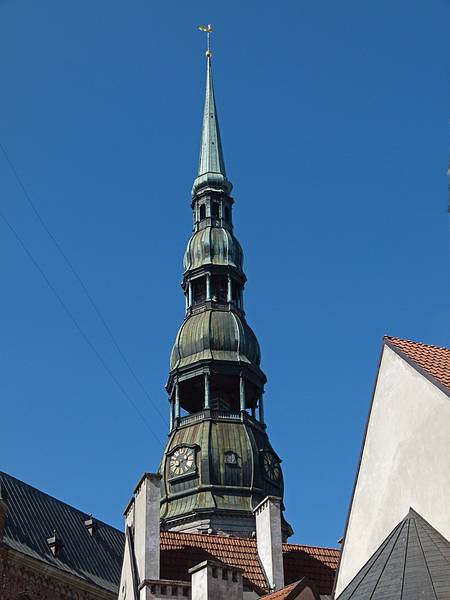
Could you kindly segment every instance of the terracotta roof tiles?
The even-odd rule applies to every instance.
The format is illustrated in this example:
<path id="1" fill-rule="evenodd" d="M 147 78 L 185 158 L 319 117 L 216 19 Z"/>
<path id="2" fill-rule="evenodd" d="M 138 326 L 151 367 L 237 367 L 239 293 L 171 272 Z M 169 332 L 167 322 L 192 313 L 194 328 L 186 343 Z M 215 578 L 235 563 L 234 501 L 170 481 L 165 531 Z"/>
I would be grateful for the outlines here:
<path id="1" fill-rule="evenodd" d="M 242 569 L 245 582 L 262 590 L 266 590 L 266 581 L 256 553 L 256 541 L 252 539 L 213 535 L 166 531 L 161 531 L 161 578 L 166 579 L 172 579 L 190 581 L 188 570 L 204 560 L 217 560 L 229 566 Z"/>
<path id="2" fill-rule="evenodd" d="M 161 532 L 161 575 L 162 579 L 189 580 L 188 570 L 197 564 L 208 559 L 218 560 L 231 567 L 242 569 L 244 578 L 244 583 L 252 587 L 256 587 L 262 592 L 267 590 L 267 584 L 263 570 L 257 555 L 256 540 L 251 538 L 241 538 L 229 536 L 200 534 L 176 532 Z M 315 584 L 319 592 L 323 594 L 331 593 L 339 556 L 339 549 L 323 548 L 292 544 L 283 544 L 285 580 L 288 585 L 306 576 Z"/>
<path id="3" fill-rule="evenodd" d="M 0 471 L 0 486 L 8 498 L 8 510 L 3 541 L 6 546 L 82 578 L 108 590 L 116 592 L 120 577 L 123 554 L 124 533 L 97 520 L 96 536 L 89 536 L 84 521 L 90 516 Z M 189 569 L 207 559 L 219 561 L 229 566 L 243 570 L 244 583 L 263 594 L 268 592 L 266 579 L 257 554 L 256 539 L 225 536 L 161 531 L 161 578 L 179 581 L 190 581 Z M 285 580 L 287 585 L 305 577 L 312 581 L 320 593 L 326 594 L 331 593 L 340 550 L 291 544 L 283 544 Z M 54 557 L 48 549 L 47 539 L 56 528 L 63 541 L 65 552 L 61 557 Z"/>
<path id="4" fill-rule="evenodd" d="M 283 547 L 284 568 L 285 582 L 288 584 L 303 577 L 306 577 L 315 584 L 319 594 L 331 594 L 335 575 L 340 555 L 340 550 L 335 548 L 328 548 L 285 543 Z"/>
<path id="5" fill-rule="evenodd" d="M 385 336 L 384 340 L 390 347 L 404 355 L 419 367 L 419 369 L 426 371 L 438 384 L 450 390 L 450 349 L 442 347 L 422 343 L 390 336 Z"/>
<path id="6" fill-rule="evenodd" d="M 264 597 L 264 600 L 286 600 L 291 592 L 298 586 L 299 582 L 300 581 L 296 581 L 284 587 L 280 590 L 278 590 Z"/>

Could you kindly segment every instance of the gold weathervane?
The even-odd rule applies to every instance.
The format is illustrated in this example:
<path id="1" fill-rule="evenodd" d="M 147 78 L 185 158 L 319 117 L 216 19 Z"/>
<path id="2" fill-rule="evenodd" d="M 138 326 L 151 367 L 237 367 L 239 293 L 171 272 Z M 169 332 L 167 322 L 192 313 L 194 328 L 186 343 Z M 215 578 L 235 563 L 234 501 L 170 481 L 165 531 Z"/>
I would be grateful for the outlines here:
<path id="1" fill-rule="evenodd" d="M 212 53 L 210 47 L 210 35 L 213 30 L 212 26 L 213 25 L 210 24 L 206 25 L 201 25 L 197 28 L 201 31 L 207 33 L 207 48 L 206 55 L 209 59 L 212 55 Z"/>

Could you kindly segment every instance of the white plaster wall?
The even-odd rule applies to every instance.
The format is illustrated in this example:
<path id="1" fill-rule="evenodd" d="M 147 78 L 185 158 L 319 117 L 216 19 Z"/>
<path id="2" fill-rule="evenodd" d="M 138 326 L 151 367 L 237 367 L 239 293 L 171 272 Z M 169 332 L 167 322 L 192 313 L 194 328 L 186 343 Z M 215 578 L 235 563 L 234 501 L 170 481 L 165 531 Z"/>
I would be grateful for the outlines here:
<path id="1" fill-rule="evenodd" d="M 238 573 L 236 582 L 232 582 L 232 569 L 225 569 L 227 576 L 227 580 L 222 579 L 222 569 L 217 567 L 217 577 L 212 577 L 212 568 L 206 565 L 204 568 L 192 574 L 192 600 L 243 600 L 243 588 L 242 575 Z"/>
<path id="2" fill-rule="evenodd" d="M 135 584 L 133 576 L 133 569 L 131 555 L 133 550 L 130 548 L 129 537 L 127 534 L 125 545 L 123 562 L 122 566 L 121 577 L 119 588 L 118 600 L 135 600 L 137 592 L 135 589 Z"/>
<path id="3" fill-rule="evenodd" d="M 392 530 L 406 515 L 410 507 L 414 509 L 445 537 L 450 540 L 450 398 L 388 347 L 384 347 L 362 458 L 351 509 L 336 587 L 336 597 L 344 589 Z"/>
<path id="4" fill-rule="evenodd" d="M 259 557 L 267 578 L 271 587 L 277 590 L 284 587 L 283 557 L 282 552 L 281 515 L 280 501 L 277 499 L 267 498 L 255 509 L 256 523 L 256 527 L 257 549 Z"/>
<path id="5" fill-rule="evenodd" d="M 160 571 L 160 477 L 152 474 L 146 474 L 141 483 L 135 495 L 134 506 L 134 549 L 140 582 L 146 579 L 159 579 Z"/>

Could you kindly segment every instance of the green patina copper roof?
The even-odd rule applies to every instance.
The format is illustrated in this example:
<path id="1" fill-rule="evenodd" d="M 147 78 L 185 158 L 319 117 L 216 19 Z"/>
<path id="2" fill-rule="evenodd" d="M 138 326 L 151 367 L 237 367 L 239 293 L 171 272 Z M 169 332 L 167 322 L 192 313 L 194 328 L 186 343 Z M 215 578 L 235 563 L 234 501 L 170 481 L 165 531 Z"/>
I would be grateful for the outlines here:
<path id="1" fill-rule="evenodd" d="M 188 243 L 184 258 L 184 272 L 206 265 L 213 265 L 230 266 L 242 271 L 243 263 L 243 254 L 242 249 L 238 241 L 227 229 L 219 227 L 207 227 L 193 234 Z"/>
<path id="2" fill-rule="evenodd" d="M 255 335 L 252 330 L 235 312 L 212 310 L 205 311 L 194 314 L 184 321 L 178 333 L 171 355 L 171 370 L 184 367 L 198 361 L 205 360 L 241 362 L 260 366 L 260 349 Z"/>
<path id="3" fill-rule="evenodd" d="M 165 529 L 225 531 L 237 535 L 250 536 L 255 528 L 254 508 L 268 495 L 283 497 L 283 482 L 280 463 L 270 444 L 263 421 L 263 395 L 266 378 L 260 367 L 260 349 L 256 336 L 245 320 L 243 308 L 244 281 L 242 248 L 233 234 L 231 183 L 227 180 L 214 95 L 210 56 L 208 52 L 205 102 L 199 168 L 194 184 L 192 202 L 194 231 L 188 243 L 184 257 L 184 272 L 182 286 L 187 302 L 185 319 L 179 330 L 171 353 L 169 381 L 166 387 L 171 403 L 171 432 L 161 465 L 162 483 L 161 515 Z M 180 457 L 183 447 L 190 457 L 188 469 L 181 468 Z M 283 519 L 282 528 L 284 537 L 291 535 L 291 528 Z M 255 418 L 258 405 L 260 422 Z M 182 407 L 188 414 L 179 414 Z"/>
<path id="4" fill-rule="evenodd" d="M 169 520 L 194 511 L 217 509 L 228 512 L 245 511 L 251 517 L 253 508 L 265 497 L 269 495 L 283 496 L 283 482 L 282 473 L 279 482 L 270 482 L 265 478 L 262 457 L 262 450 L 273 451 L 266 433 L 248 420 L 242 420 L 236 416 L 231 422 L 224 419 L 203 419 L 175 430 L 169 440 L 160 470 L 162 475 L 162 494 L 161 517 Z M 174 480 L 169 476 L 168 457 L 173 449 L 187 444 L 197 447 L 195 475 L 187 479 Z M 228 452 L 236 453 L 237 461 L 232 465 L 226 463 L 225 457 Z"/>
<path id="5" fill-rule="evenodd" d="M 231 183 L 227 180 L 219 126 L 214 94 L 211 59 L 208 55 L 207 62 L 207 67 L 206 90 L 203 123 L 200 155 L 198 175 L 194 182 L 193 189 L 193 194 L 201 188 L 206 187 L 218 188 L 230 192 L 232 187 Z"/>

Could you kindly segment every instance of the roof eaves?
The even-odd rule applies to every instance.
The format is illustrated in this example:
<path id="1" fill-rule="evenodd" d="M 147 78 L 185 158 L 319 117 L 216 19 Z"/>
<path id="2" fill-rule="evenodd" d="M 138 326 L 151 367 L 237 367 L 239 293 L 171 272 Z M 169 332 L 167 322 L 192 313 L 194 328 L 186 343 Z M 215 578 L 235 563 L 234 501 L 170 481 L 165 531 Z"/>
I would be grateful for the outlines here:
<path id="1" fill-rule="evenodd" d="M 387 346 L 404 360 L 412 367 L 433 384 L 437 387 L 449 397 L 450 397 L 450 389 L 443 383 L 425 368 L 413 359 L 404 351 L 390 339 L 390 336 L 384 336 L 383 341 L 386 346 Z"/>
<path id="2" fill-rule="evenodd" d="M 36 561 L 46 564 L 45 568 L 47 572 L 52 573 L 57 577 L 61 577 L 61 573 L 65 577 L 77 578 L 77 585 L 86 585 L 92 592 L 92 585 L 100 591 L 106 591 L 116 593 L 118 587 L 111 582 L 95 577 L 89 577 L 89 575 L 81 571 L 78 571 L 69 567 L 65 564 L 60 562 L 56 563 L 45 559 L 45 557 L 39 554 L 30 552 L 26 552 L 13 546 L 6 541 L 0 547 L 4 547 L 21 561 L 26 561 L 21 564 L 27 564 L 31 567 L 32 565 L 36 566 Z"/>

